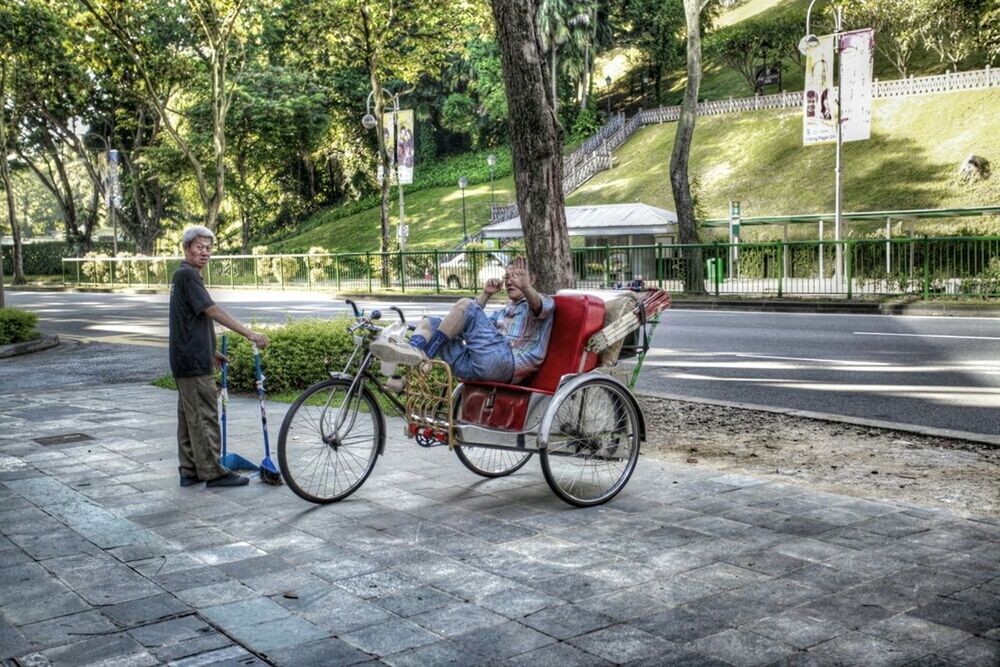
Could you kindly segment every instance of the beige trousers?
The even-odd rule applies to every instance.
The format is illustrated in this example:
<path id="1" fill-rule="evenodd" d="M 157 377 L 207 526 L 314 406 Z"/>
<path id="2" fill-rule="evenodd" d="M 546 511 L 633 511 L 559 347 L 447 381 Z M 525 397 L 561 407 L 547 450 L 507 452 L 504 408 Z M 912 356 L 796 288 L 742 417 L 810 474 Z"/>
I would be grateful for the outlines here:
<path id="1" fill-rule="evenodd" d="M 221 443 L 216 386 L 213 374 L 201 376 L 175 378 L 178 389 L 178 428 L 177 432 L 178 446 L 179 471 L 181 475 L 194 476 L 203 481 L 208 481 L 225 475 L 228 471 L 219 462 L 221 451 Z"/>

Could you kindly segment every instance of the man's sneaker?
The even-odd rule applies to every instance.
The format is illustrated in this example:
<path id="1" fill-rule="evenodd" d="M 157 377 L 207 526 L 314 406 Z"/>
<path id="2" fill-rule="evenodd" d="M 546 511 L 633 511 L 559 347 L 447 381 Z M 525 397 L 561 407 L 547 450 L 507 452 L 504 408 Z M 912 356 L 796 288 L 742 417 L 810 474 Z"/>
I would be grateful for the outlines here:
<path id="1" fill-rule="evenodd" d="M 370 350 L 374 356 L 382 361 L 410 366 L 416 366 L 428 359 L 422 350 L 417 349 L 405 341 L 395 340 L 378 340 L 370 344 Z"/>
<path id="2" fill-rule="evenodd" d="M 243 486 L 249 484 L 249 478 L 238 475 L 232 472 L 230 472 L 223 476 L 206 482 L 206 487 L 228 487 Z"/>
<path id="3" fill-rule="evenodd" d="M 183 474 L 180 474 L 179 479 L 179 483 L 180 487 L 188 487 L 200 483 L 201 480 L 196 476 L 192 476 Z"/>

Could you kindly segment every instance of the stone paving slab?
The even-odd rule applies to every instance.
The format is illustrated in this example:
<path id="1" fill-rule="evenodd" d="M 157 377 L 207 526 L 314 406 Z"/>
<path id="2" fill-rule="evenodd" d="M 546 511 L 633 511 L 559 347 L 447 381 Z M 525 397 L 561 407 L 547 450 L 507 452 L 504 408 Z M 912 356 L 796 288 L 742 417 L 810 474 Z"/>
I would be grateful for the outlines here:
<path id="1" fill-rule="evenodd" d="M 508 478 L 485 480 L 471 475 L 446 448 L 423 449 L 401 437 L 401 421 L 389 419 L 387 450 L 364 487 L 345 501 L 320 508 L 301 501 L 286 489 L 258 483 L 235 489 L 179 488 L 174 445 L 175 394 L 139 384 L 4 396 L 0 415 L 0 660 L 8 664 L 535 665 L 999 665 L 1000 661 L 1000 522 L 987 518 L 961 518 L 939 509 L 818 492 L 769 480 L 643 458 L 625 491 L 606 506 L 573 509 L 553 496 L 534 462 Z M 230 405 L 231 449 L 252 460 L 263 457 L 256 401 L 234 397 Z M 41 445 L 39 438 L 83 432 L 90 439 Z M 270 404 L 273 442 L 286 406 Z"/>

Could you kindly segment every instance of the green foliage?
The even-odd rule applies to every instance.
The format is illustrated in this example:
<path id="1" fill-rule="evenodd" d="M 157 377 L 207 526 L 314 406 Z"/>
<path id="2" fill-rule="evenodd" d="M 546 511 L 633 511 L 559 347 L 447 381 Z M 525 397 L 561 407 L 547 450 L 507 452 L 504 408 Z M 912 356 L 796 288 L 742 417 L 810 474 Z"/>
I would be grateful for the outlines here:
<path id="1" fill-rule="evenodd" d="M 35 329 L 39 318 L 35 313 L 8 307 L 0 308 L 0 345 L 23 342 L 36 338 L 40 335 Z"/>
<path id="2" fill-rule="evenodd" d="M 22 244 L 22 261 L 25 274 L 30 275 L 57 275 L 63 272 L 61 259 L 73 256 L 73 245 L 60 241 L 44 241 L 46 242 L 28 243 Z M 13 262 L 13 246 L 3 245 L 2 250 L 5 266 L 10 267 Z M 93 245 L 95 254 L 110 255 L 112 248 L 110 243 L 98 243 Z"/>
<path id="3" fill-rule="evenodd" d="M 445 100 L 441 110 L 441 122 L 443 127 L 454 132 L 469 134 L 475 145 L 477 124 L 475 103 L 468 95 L 461 93 L 452 93 Z"/>
<path id="4" fill-rule="evenodd" d="M 153 386 L 165 389 L 177 390 L 176 379 L 171 375 L 166 375 L 155 379 L 149 383 Z"/>
<path id="5" fill-rule="evenodd" d="M 347 331 L 354 318 L 335 318 L 331 320 L 307 319 L 290 321 L 282 327 L 266 330 L 270 343 L 261 354 L 262 369 L 265 376 L 265 388 L 270 394 L 302 389 L 327 377 L 330 372 L 341 371 L 354 348 L 354 341 Z M 230 390 L 236 392 L 255 392 L 255 381 L 253 357 L 250 343 L 243 337 L 230 333 L 228 337 L 229 379 Z"/>
<path id="6" fill-rule="evenodd" d="M 582 141 L 597 132 L 600 128 L 602 123 L 598 113 L 594 108 L 587 108 L 580 110 L 577 114 L 572 126 L 571 133 L 574 141 Z"/>
<path id="7" fill-rule="evenodd" d="M 730 68 L 742 77 L 752 91 L 757 89 L 756 74 L 763 65 L 763 45 L 768 44 L 769 63 L 767 67 L 772 67 L 777 59 L 784 58 L 793 59 L 801 65 L 801 55 L 797 48 L 799 36 L 798 22 L 793 16 L 777 15 L 765 18 L 755 18 L 724 27 L 709 34 L 706 39 L 705 50 L 708 57 Z"/>
<path id="8" fill-rule="evenodd" d="M 319 283 L 329 279 L 328 271 L 332 264 L 332 258 L 326 254 L 327 251 L 323 248 L 316 246 L 309 248 L 308 253 L 311 256 L 306 259 L 311 284 L 312 283 Z"/>

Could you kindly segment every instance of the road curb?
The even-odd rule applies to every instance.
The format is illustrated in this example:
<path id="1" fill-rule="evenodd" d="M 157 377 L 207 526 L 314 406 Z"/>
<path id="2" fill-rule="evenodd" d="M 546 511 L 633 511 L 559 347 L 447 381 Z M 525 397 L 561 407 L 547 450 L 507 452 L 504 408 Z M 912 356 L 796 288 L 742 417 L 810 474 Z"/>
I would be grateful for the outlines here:
<path id="1" fill-rule="evenodd" d="M 60 344 L 60 338 L 56 335 L 43 334 L 38 338 L 28 341 L 0 346 L 0 358 L 7 358 L 41 351 L 55 347 Z"/>
<path id="2" fill-rule="evenodd" d="M 662 399 L 772 413 L 798 418 L 805 418 L 824 421 L 891 430 L 925 436 L 964 440 L 988 445 L 1000 448 L 1000 435 L 994 435 L 947 429 L 942 429 L 881 420 L 870 419 L 812 411 L 792 409 L 741 402 L 737 402 L 691 397 L 667 392 L 643 391 L 636 392 L 639 397 L 645 396 Z"/>

